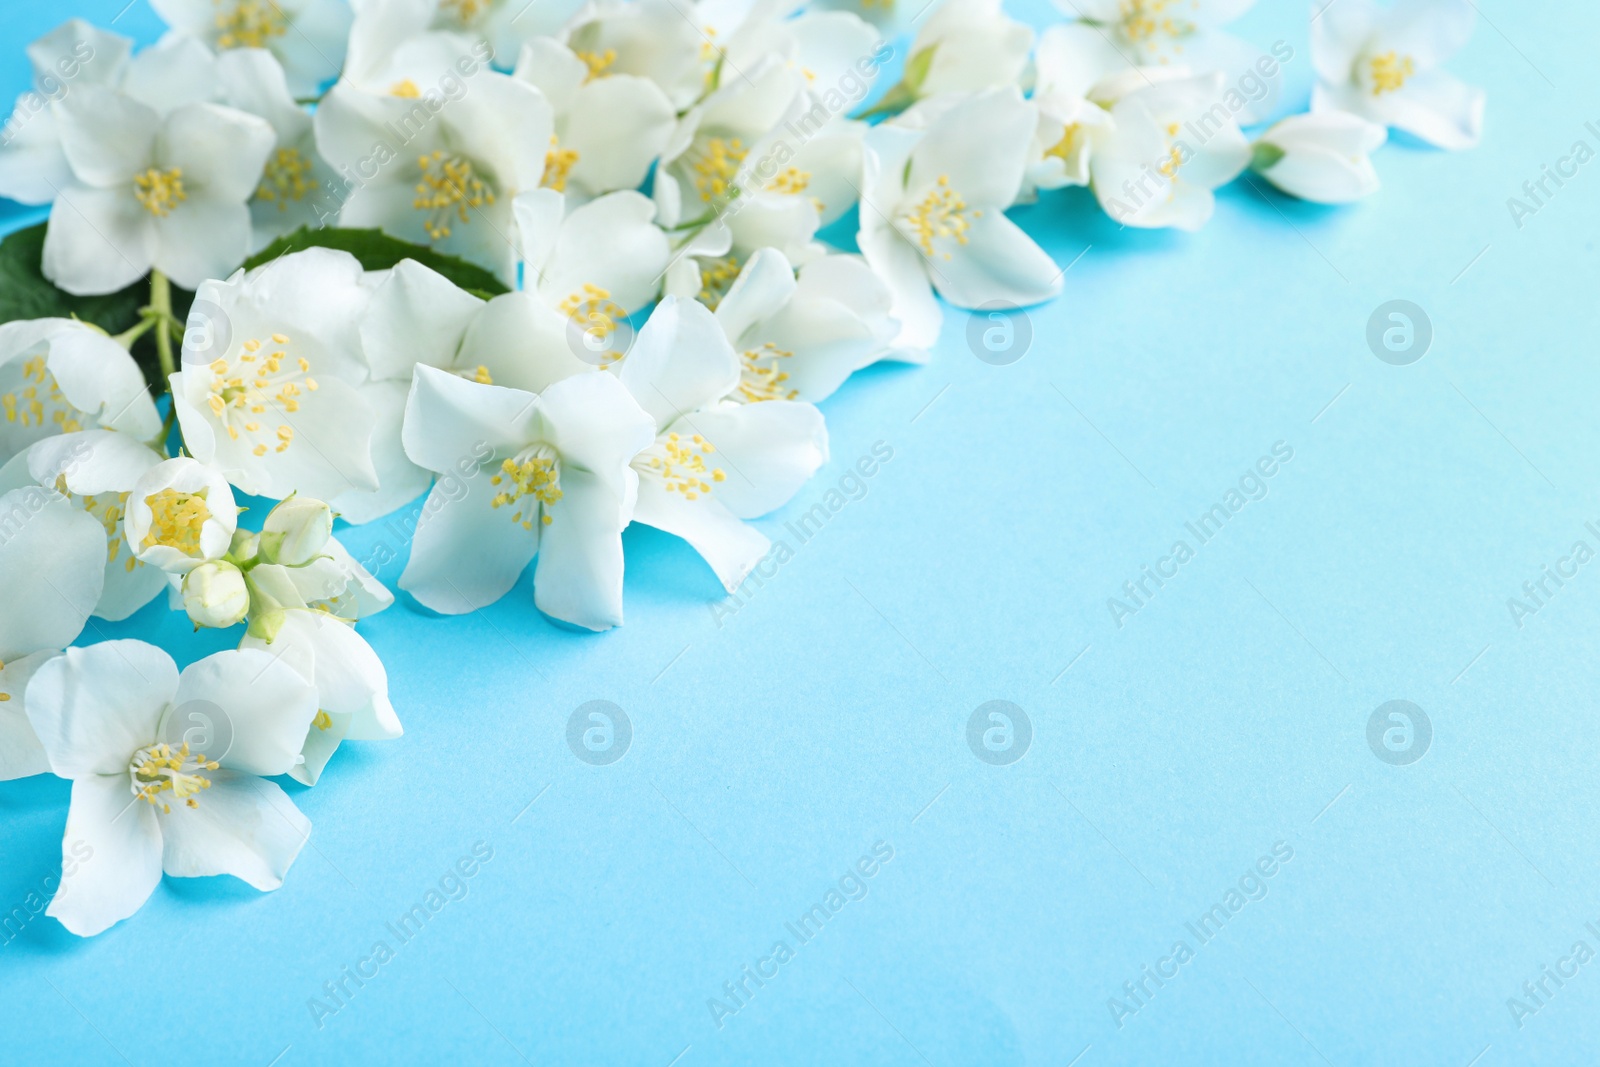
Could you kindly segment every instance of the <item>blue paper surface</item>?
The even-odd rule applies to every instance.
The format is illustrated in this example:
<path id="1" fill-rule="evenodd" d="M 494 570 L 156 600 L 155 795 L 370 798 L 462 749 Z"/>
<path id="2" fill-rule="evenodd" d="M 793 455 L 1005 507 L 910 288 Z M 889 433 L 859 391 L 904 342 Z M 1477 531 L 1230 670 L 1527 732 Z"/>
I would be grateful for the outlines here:
<path id="1" fill-rule="evenodd" d="M 558 628 L 534 611 L 527 582 L 496 606 L 453 620 L 398 605 L 361 627 L 387 664 L 404 739 L 342 747 L 318 788 L 287 787 L 315 830 L 282 890 L 262 895 L 231 879 L 166 879 L 137 916 L 86 942 L 40 914 L 0 944 L 1 1063 L 146 1064 L 185 1054 L 216 1063 L 747 1064 L 1337 1064 L 1590 1064 L 1600 1048 L 1600 960 L 1572 962 L 1576 942 L 1600 952 L 1600 861 L 1595 846 L 1600 562 L 1575 563 L 1576 541 L 1600 552 L 1596 232 L 1600 163 L 1586 166 L 1519 227 L 1505 203 L 1581 140 L 1600 149 L 1599 14 L 1585 3 L 1483 0 L 1477 34 L 1450 69 L 1489 93 L 1484 144 L 1457 155 L 1396 143 L 1377 154 L 1382 193 L 1348 210 L 1307 206 L 1244 180 L 1220 192 L 1216 218 L 1198 235 L 1123 231 L 1077 189 L 1012 213 L 1067 270 L 1062 299 L 1030 312 L 1031 349 L 1009 366 L 974 358 L 964 313 L 952 311 L 930 366 L 873 368 L 826 402 L 833 460 L 764 530 L 792 550 L 746 598 L 732 602 L 686 545 L 652 530 L 629 530 L 625 627 L 599 637 Z M 68 783 L 42 778 L 0 785 L 0 906 L 10 912 L 58 874 Z M 8 6 L 0 15 L 6 99 L 27 84 L 23 46 L 70 12 L 151 42 L 160 26 L 147 6 L 82 0 L 69 10 Z M 1263 47 L 1286 40 L 1285 108 L 1303 108 L 1311 83 L 1306 4 L 1265 1 L 1233 29 Z M 138 635 L 190 661 L 231 643 L 155 603 L 124 624 L 93 623 L 82 641 Z M 1434 336 L 1423 359 L 1397 367 L 1368 349 L 1369 317 L 1397 298 L 1424 308 Z M 596 699 L 624 709 L 632 739 L 615 763 L 581 761 L 567 740 L 573 712 Z M 1022 708 L 1032 735 L 1020 761 L 998 763 L 969 719 L 997 699 Z M 1389 701 L 1411 701 L 1432 727 L 1423 758 L 1399 764 L 1387 711 L 1369 743 L 1369 719 Z M 358 558 L 393 552 L 381 576 L 393 586 L 406 552 L 406 514 L 340 535 Z M 1054 18 L 1043 2 L 1011 8 L 1038 27 Z M 0 205 L 7 226 L 39 216 Z M 1217 503 L 1228 519 L 1191 529 Z M 850 474 L 878 450 L 871 478 Z"/>

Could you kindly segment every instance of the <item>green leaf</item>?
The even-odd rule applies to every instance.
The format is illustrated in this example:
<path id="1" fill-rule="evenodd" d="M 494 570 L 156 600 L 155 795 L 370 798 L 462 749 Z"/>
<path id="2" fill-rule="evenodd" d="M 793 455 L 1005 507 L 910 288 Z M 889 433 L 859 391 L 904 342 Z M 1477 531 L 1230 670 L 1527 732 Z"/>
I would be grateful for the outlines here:
<path id="1" fill-rule="evenodd" d="M 140 322 L 139 312 L 149 301 L 149 282 L 143 279 L 118 292 L 96 296 L 80 297 L 64 292 L 43 276 L 41 266 L 46 224 L 42 223 L 12 233 L 0 241 L 0 322 L 51 317 L 75 318 L 94 324 L 110 334 L 119 334 Z M 133 352 L 149 382 L 156 383 L 159 378 L 153 338 L 148 333 L 135 344 Z M 175 317 L 185 320 L 194 294 L 174 286 L 172 290 Z"/>
<path id="2" fill-rule="evenodd" d="M 920 90 L 928 75 L 937 49 L 937 45 L 923 48 L 911 56 L 906 65 L 902 81 L 914 91 Z"/>
<path id="3" fill-rule="evenodd" d="M 497 295 L 510 291 L 491 272 L 457 257 L 442 254 L 426 246 L 413 244 L 387 235 L 375 229 L 326 228 L 303 228 L 275 241 L 244 263 L 245 269 L 255 268 L 286 254 L 312 247 L 320 247 L 346 251 L 355 256 L 366 270 L 385 270 L 405 259 L 411 259 L 439 273 L 461 288 L 482 294 Z"/>
<path id="4" fill-rule="evenodd" d="M 1286 154 L 1283 149 L 1263 141 L 1257 141 L 1252 146 L 1252 158 L 1250 164 L 1251 169 L 1257 172 L 1263 172 L 1278 163 Z"/>

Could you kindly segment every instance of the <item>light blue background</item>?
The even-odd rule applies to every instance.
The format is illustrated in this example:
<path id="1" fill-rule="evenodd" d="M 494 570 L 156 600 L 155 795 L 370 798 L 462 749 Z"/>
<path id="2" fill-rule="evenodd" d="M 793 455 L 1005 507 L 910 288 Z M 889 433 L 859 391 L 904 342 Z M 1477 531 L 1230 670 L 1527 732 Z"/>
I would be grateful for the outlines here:
<path id="1" fill-rule="evenodd" d="M 788 510 L 761 524 L 796 553 L 736 616 L 715 620 L 720 587 L 686 546 L 651 530 L 628 533 L 627 626 L 604 636 L 575 635 L 539 617 L 523 589 L 482 613 L 448 621 L 397 606 L 362 627 L 387 664 L 404 739 L 342 748 L 321 787 L 289 789 L 316 829 L 282 891 L 262 896 L 232 880 L 166 880 L 137 917 L 85 942 L 42 916 L 0 951 L 5 1063 L 153 1064 L 178 1054 L 226 1064 L 472 1061 L 487 1064 L 1336 1064 L 1474 1065 L 1594 1063 L 1600 1043 L 1600 960 L 1591 962 L 1519 1030 L 1505 1003 L 1600 921 L 1600 859 L 1595 846 L 1600 562 L 1590 564 L 1519 630 L 1505 603 L 1600 520 L 1595 230 L 1600 164 L 1591 164 L 1519 231 L 1505 201 L 1600 119 L 1592 5 L 1484 0 L 1477 36 L 1451 69 L 1490 93 L 1484 145 L 1459 155 L 1391 145 L 1377 156 L 1383 193 L 1351 210 L 1320 209 L 1236 183 L 1199 235 L 1121 231 L 1076 190 L 1015 216 L 1070 270 L 1062 299 L 1033 313 L 1034 347 L 1019 364 L 995 368 L 972 357 L 954 312 L 930 366 L 864 373 L 826 404 L 834 459 Z M 0 902 L 8 909 L 57 870 L 68 784 L 39 778 L 0 787 Z M 1295 458 L 1121 630 L 1105 603 L 1281 439 Z M 306 1006 L 480 840 L 495 858 L 321 1030 Z M 895 857 L 720 1030 L 706 1004 L 758 957 L 878 839 Z M 1278 840 L 1295 858 L 1120 1030 L 1106 1002 L 1156 960 Z M 1393 297 L 1422 304 L 1437 330 L 1431 353 L 1409 368 L 1380 363 L 1363 341 L 1368 315 Z M 979 763 L 964 741 L 968 714 L 989 699 L 1014 700 L 1032 717 L 1032 750 L 1009 768 Z M 580 764 L 564 742 L 568 714 L 588 699 L 614 700 L 632 717 L 633 748 L 609 767 Z M 1311 81 L 1305 4 L 1267 1 L 1235 28 L 1262 46 L 1288 40 L 1286 103 L 1303 107 Z M 1432 750 L 1411 767 L 1380 763 L 1364 737 L 1371 711 L 1400 697 L 1432 717 Z M 895 456 L 809 544 L 782 531 L 880 439 Z M 225 644 L 158 606 L 84 637 L 152 637 L 188 661 Z M 62 16 L 9 4 L 0 18 L 8 96 L 27 80 L 21 47 Z M 158 25 L 142 1 L 115 24 L 148 42 Z M 358 557 L 395 536 L 380 525 L 343 533 Z M 79 12 L 105 25 L 121 4 L 81 0 Z M 1047 6 L 1016 8 L 1044 26 Z"/>

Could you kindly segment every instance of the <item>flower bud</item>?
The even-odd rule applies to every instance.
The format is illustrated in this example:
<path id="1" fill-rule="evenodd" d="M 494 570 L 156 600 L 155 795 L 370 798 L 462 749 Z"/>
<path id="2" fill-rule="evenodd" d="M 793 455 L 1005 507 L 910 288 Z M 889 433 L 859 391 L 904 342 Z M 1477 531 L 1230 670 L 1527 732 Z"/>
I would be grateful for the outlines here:
<path id="1" fill-rule="evenodd" d="M 222 561 L 205 562 L 191 571 L 185 577 L 181 586 L 185 610 L 197 626 L 224 628 L 242 621 L 248 612 L 250 599 L 243 573 L 233 564 Z"/>
<path id="2" fill-rule="evenodd" d="M 322 501 L 295 496 L 280 502 L 266 518 L 259 540 L 259 554 L 265 561 L 293 567 L 303 565 L 320 556 L 331 535 L 333 518 L 330 507 Z"/>

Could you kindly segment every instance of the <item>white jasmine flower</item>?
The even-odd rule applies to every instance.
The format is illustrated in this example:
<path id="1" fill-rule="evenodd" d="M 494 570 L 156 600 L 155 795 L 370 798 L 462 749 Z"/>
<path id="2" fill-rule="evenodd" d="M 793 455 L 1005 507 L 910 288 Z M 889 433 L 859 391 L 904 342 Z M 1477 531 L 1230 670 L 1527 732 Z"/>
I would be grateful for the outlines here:
<path id="1" fill-rule="evenodd" d="M 415 261 L 404 260 L 379 280 L 359 328 L 372 379 L 362 391 L 377 413 L 372 450 L 381 488 L 374 492 L 347 491 L 332 501 L 341 515 L 355 524 L 372 520 L 427 492 L 433 474 L 411 462 L 401 445 L 401 426 L 415 366 L 424 363 L 479 382 L 538 392 L 560 378 L 593 369 L 597 358 L 581 359 L 569 317 L 530 291 L 503 294 L 485 302 Z M 609 289 L 592 299 L 601 307 L 609 302 Z M 474 464 L 481 456 L 469 452 L 461 461 Z M 584 313 L 603 314 L 591 306 Z"/>
<path id="2" fill-rule="evenodd" d="M 719 27 L 713 36 L 720 41 L 717 86 L 731 84 L 745 73 L 760 70 L 763 65 L 776 62 L 801 75 L 809 104 L 823 108 L 814 117 L 819 120 L 813 130 L 828 118 L 837 117 L 859 103 L 870 91 L 880 67 L 892 52 L 879 30 L 857 14 L 845 11 L 803 10 L 795 16 L 781 4 L 734 5 L 732 24 Z M 702 12 L 712 14 L 710 6 L 702 6 Z"/>
<path id="3" fill-rule="evenodd" d="M 98 29 L 86 21 L 73 18 L 29 45 L 27 51 L 33 71 L 33 87 L 20 95 L 0 138 L 0 195 L 27 205 L 50 204 L 59 188 L 71 179 L 71 170 L 62 151 L 51 105 L 81 84 L 118 84 L 124 75 L 133 46 L 130 39 Z"/>
<path id="4" fill-rule="evenodd" d="M 1469 0 L 1402 0 L 1390 9 L 1379 8 L 1368 0 L 1352 0 L 1331 6 L 1312 25 L 1312 56 L 1319 79 L 1312 96 L 1313 111 L 1342 110 L 1409 133 L 1439 148 L 1456 150 L 1474 146 L 1480 139 L 1486 95 L 1438 68 L 1470 40 L 1477 12 Z"/>
<path id="5" fill-rule="evenodd" d="M 1252 168 L 1283 191 L 1306 200 L 1328 204 L 1350 203 L 1378 191 L 1380 183 L 1369 156 L 1387 140 L 1386 129 L 1347 112 L 1330 111 L 1291 116 L 1277 123 L 1260 136 L 1253 149 Z"/>
<path id="6" fill-rule="evenodd" d="M 401 444 L 401 424 L 415 366 L 424 363 L 484 384 L 499 384 L 535 393 L 561 378 L 594 369 L 605 353 L 590 357 L 568 313 L 551 306 L 534 292 L 520 291 L 498 296 L 486 302 L 464 291 L 434 271 L 408 260 L 398 264 L 376 288 L 370 313 L 362 320 L 361 331 L 373 379 L 363 391 L 379 413 L 372 449 L 382 485 L 377 492 L 341 494 L 334 502 L 342 515 L 358 524 L 386 513 L 428 490 L 433 474 L 409 461 Z M 600 348 L 626 313 L 609 300 L 610 291 L 596 287 L 573 308 L 573 314 L 606 325 Z M 482 457 L 471 451 L 460 459 L 469 465 Z"/>
<path id="7" fill-rule="evenodd" d="M 187 456 L 157 462 L 140 475 L 127 497 L 124 530 L 129 547 L 139 559 L 170 574 L 183 575 L 207 562 L 218 560 L 228 553 L 237 527 L 238 509 L 229 484 L 220 472 Z"/>
<path id="8" fill-rule="evenodd" d="M 510 63 L 526 40 L 558 32 L 563 22 L 578 9 L 582 0 L 540 0 L 536 4 L 523 0 L 366 0 L 359 4 L 350 35 L 350 58 L 343 75 L 362 82 L 362 73 L 410 50 L 425 49 L 442 38 L 471 45 L 482 41 L 486 55 L 500 56 L 503 63 Z"/>
<path id="9" fill-rule="evenodd" d="M 766 537 L 740 520 L 767 513 L 787 502 L 828 457 L 827 434 L 821 413 L 810 404 L 781 398 L 758 404 L 739 404 L 723 399 L 741 385 L 742 363 L 712 313 L 694 302 L 669 296 L 654 310 L 617 376 L 655 423 L 655 442 L 631 460 L 638 477 L 638 499 L 633 518 L 687 540 L 712 568 L 727 590 L 732 593 L 771 547 Z"/>
<path id="10" fill-rule="evenodd" d="M 128 500 L 140 478 L 165 458 L 127 433 L 104 430 L 87 430 L 48 438 L 33 445 L 18 461 L 36 484 L 52 487 L 100 524 L 106 542 L 99 562 L 105 572 L 102 592 L 93 614 L 113 622 L 127 618 L 157 595 L 168 584 L 166 571 L 140 560 L 127 541 L 125 530 Z"/>
<path id="11" fill-rule="evenodd" d="M 173 397 L 185 445 L 194 458 L 215 467 L 243 492 L 280 499 L 298 491 L 333 501 L 344 490 L 375 490 L 379 485 L 371 451 L 375 414 L 362 390 L 367 374 L 360 344 L 359 321 L 371 294 L 359 262 L 347 253 L 308 248 L 224 281 L 209 281 L 200 286 L 183 343 L 183 369 L 171 377 Z"/>
<path id="12" fill-rule="evenodd" d="M 677 110 L 684 110 L 703 94 L 715 69 L 718 52 L 713 35 L 696 23 L 697 12 L 684 13 L 672 0 L 593 0 L 573 15 L 560 39 L 588 66 L 596 78 L 620 73 L 648 78 L 661 88 Z"/>
<path id="13" fill-rule="evenodd" d="M 326 764 L 342 741 L 388 740 L 401 736 L 404 730 L 389 700 L 386 671 L 375 652 L 350 623 L 320 609 L 286 608 L 276 622 L 270 638 L 247 633 L 240 646 L 244 649 L 257 649 L 282 659 L 316 687 L 319 708 L 301 743 L 301 760 L 287 772 L 303 784 L 315 786 Z"/>
<path id="14" fill-rule="evenodd" d="M 1223 100 L 1222 85 L 1241 87 L 1236 118 L 1246 124 L 1264 120 L 1275 106 L 1280 82 L 1263 74 L 1267 68 L 1276 72 L 1277 64 L 1265 61 L 1260 48 L 1218 29 L 1245 14 L 1256 0 L 1058 0 L 1058 7 L 1080 21 L 1067 27 L 1068 34 L 1077 38 L 1080 54 L 1096 56 L 1096 65 L 1106 64 L 1125 73 L 1137 68 L 1180 65 L 1199 74 L 1222 73 L 1218 92 L 1206 106 Z"/>
<path id="15" fill-rule="evenodd" d="M 386 673 L 376 654 L 354 628 L 355 620 L 381 612 L 393 603 L 393 596 L 328 533 L 327 509 L 321 502 L 297 497 L 279 504 L 267 518 L 246 578 L 250 593 L 250 624 L 240 647 L 261 649 L 285 660 L 318 690 L 319 712 L 308 729 L 302 749 L 303 761 L 289 772 L 306 785 L 315 785 L 324 766 L 342 740 L 375 740 L 399 737 L 403 730 L 389 700 Z"/>
<path id="16" fill-rule="evenodd" d="M 674 108 L 657 84 L 644 77 L 620 73 L 595 74 L 590 65 L 564 45 L 547 37 L 535 37 L 523 45 L 513 76 L 538 88 L 553 105 L 554 130 L 547 155 L 543 185 L 567 196 L 569 204 L 576 205 L 602 194 L 639 187 L 671 134 L 675 120 Z"/>
<path id="17" fill-rule="evenodd" d="M 1006 17 L 1000 0 L 943 0 L 921 26 L 910 47 L 905 82 L 913 101 L 948 92 L 976 92 L 1019 84 L 1035 37 L 1029 26 Z"/>
<path id="18" fill-rule="evenodd" d="M 858 243 L 868 263 L 886 282 L 894 296 L 893 314 L 903 326 L 896 345 L 925 350 L 937 338 L 942 315 L 932 289 L 957 306 L 971 308 L 996 299 L 1020 306 L 1035 304 L 1060 293 L 1060 272 L 1045 252 L 1003 213 L 1017 198 L 1037 123 L 1036 114 L 1013 88 L 976 94 L 947 109 L 922 130 L 890 122 L 867 133 L 865 178 Z"/>
<path id="19" fill-rule="evenodd" d="M 474 76 L 471 90 L 450 101 L 443 97 L 376 95 L 342 82 L 329 91 L 314 115 L 318 149 L 331 164 L 362 179 L 343 201 L 338 224 L 348 227 L 375 227 L 400 238 L 466 258 L 495 272 L 509 286 L 515 283 L 516 250 L 511 205 L 519 193 L 541 187 L 554 126 L 550 102 L 532 85 L 487 70 Z"/>
<path id="20" fill-rule="evenodd" d="M 1215 204 L 1212 190 L 1236 178 L 1250 161 L 1250 145 L 1232 118 L 1193 121 L 1217 95 L 1223 77 L 1219 72 L 1195 77 L 1175 69 L 1168 77 L 1122 95 L 1111 108 L 1113 130 L 1097 139 L 1090 160 L 1093 189 L 1102 207 L 1119 223 L 1142 228 L 1175 227 L 1186 230 L 1198 230 L 1212 215 Z"/>
<path id="21" fill-rule="evenodd" d="M 670 255 L 667 237 L 654 223 L 656 205 L 637 191 L 622 191 L 608 194 L 565 212 L 563 196 L 547 188 L 518 197 L 514 209 L 526 267 L 524 285 L 584 331 L 593 330 L 596 364 L 621 319 L 647 305 L 658 295 Z"/>
<path id="22" fill-rule="evenodd" d="M 71 319 L 13 320 L 0 326 L 0 464 L 12 458 L 34 442 L 53 435 L 100 427 L 120 430 L 141 441 L 155 441 L 162 422 L 137 363 L 125 349 L 95 328 Z"/>
<path id="23" fill-rule="evenodd" d="M 406 415 L 404 438 L 407 454 L 420 466 L 441 473 L 450 472 L 483 441 L 491 450 L 459 483 L 436 485 L 416 529 L 410 559 L 399 584 L 425 606 L 450 615 L 485 607 L 507 593 L 536 554 L 535 603 L 546 615 L 596 631 L 622 623 L 622 531 L 632 516 L 639 481 L 629 462 L 654 439 L 654 423 L 612 374 L 593 372 L 566 377 L 538 394 L 477 383 L 425 366 L 418 366 Z"/>
<path id="24" fill-rule="evenodd" d="M 133 41 L 73 18 L 29 46 L 28 53 L 34 72 L 34 88 L 21 95 L 0 139 L 0 196 L 37 206 L 53 202 L 60 189 L 72 181 L 72 170 L 62 146 L 60 129 L 53 106 L 83 85 L 98 85 L 117 90 L 163 114 L 184 104 L 212 101 L 218 92 L 213 57 L 203 44 L 185 35 L 170 35 L 130 59 Z"/>
<path id="25" fill-rule="evenodd" d="M 48 772 L 50 766 L 29 722 L 24 699 L 28 683 L 40 666 L 77 638 L 101 596 L 106 541 L 100 525 L 51 489 L 28 485 L 0 495 L 0 590 L 4 590 L 5 610 L 0 611 L 0 781 Z"/>
<path id="26" fill-rule="evenodd" d="M 166 652 L 140 641 L 113 641 L 70 650 L 39 667 L 28 687 L 28 714 L 55 774 L 73 781 L 64 842 L 84 841 L 93 849 L 92 861 L 73 864 L 47 912 L 75 934 L 88 937 L 135 913 L 153 891 L 163 872 L 180 877 L 232 874 L 263 892 L 277 888 L 309 835 L 310 824 L 276 785 L 259 777 L 285 773 L 295 766 L 305 733 L 317 711 L 317 693 L 293 668 L 260 651 L 227 651 L 199 660 L 180 673 Z M 191 732 L 220 747 L 202 751 L 184 739 Z"/>
<path id="27" fill-rule="evenodd" d="M 305 226 L 315 226 L 322 220 L 318 210 L 322 197 L 338 180 L 332 169 L 316 151 L 313 117 L 295 103 L 281 66 L 271 52 L 255 48 L 239 48 L 224 53 L 216 62 L 224 103 L 263 119 L 272 127 L 276 140 L 249 204 L 253 223 L 251 251 L 258 251 L 274 239 Z"/>
<path id="28" fill-rule="evenodd" d="M 792 110 L 799 98 L 803 77 L 781 64 L 771 64 L 747 78 L 735 79 L 712 93 L 682 117 L 662 154 L 655 177 L 654 192 L 663 226 L 674 227 L 704 214 L 721 212 L 736 197 L 758 191 L 739 181 L 748 164 L 756 162 L 750 155 Z"/>
<path id="29" fill-rule="evenodd" d="M 921 362 L 925 352 L 897 350 L 892 346 L 900 327 L 890 314 L 892 298 L 888 287 L 859 256 L 836 254 L 815 259 L 800 268 L 798 278 L 787 260 L 776 249 L 763 249 L 753 255 L 716 308 L 715 316 L 740 359 L 740 381 L 726 399 L 748 403 L 778 399 L 817 402 L 832 394 L 850 374 L 880 359 L 895 358 Z"/>
<path id="30" fill-rule="evenodd" d="M 1035 89 L 1031 98 L 1040 115 L 1024 186 L 1025 199 L 1036 189 L 1055 189 L 1070 185 L 1083 186 L 1090 182 L 1089 161 L 1094 144 L 1112 129 L 1109 110 L 1089 98 L 1099 82 L 1125 68 L 1125 63 L 1100 33 L 1083 24 L 1073 23 L 1048 27 L 1040 37 L 1035 56 Z"/>
<path id="31" fill-rule="evenodd" d="M 804 91 L 804 77 L 782 64 L 772 63 L 750 78 L 730 81 L 683 117 L 664 151 L 655 176 L 654 193 L 663 227 L 706 227 L 679 256 L 688 271 L 700 270 L 708 299 L 715 300 L 751 253 L 762 247 L 775 247 L 796 262 L 817 254 L 813 239 L 819 228 L 839 218 L 855 203 L 861 179 L 865 124 L 835 118 Z M 691 254 L 703 262 L 686 262 Z"/>
<path id="32" fill-rule="evenodd" d="M 212 104 L 186 104 L 163 117 L 156 110 L 103 86 L 83 85 L 56 105 L 56 117 L 73 177 L 52 207 L 44 248 L 42 271 L 61 288 L 78 295 L 117 291 L 156 268 L 187 289 L 228 272 L 248 253 L 251 220 L 245 202 L 255 190 L 273 142 L 272 128 L 259 118 Z"/>
<path id="33" fill-rule="evenodd" d="M 170 27 L 200 39 L 219 52 L 237 48 L 263 48 L 271 51 L 283 66 L 292 92 L 297 96 L 313 96 L 324 82 L 339 74 L 352 18 L 349 6 L 342 0 L 151 0 L 151 5 Z"/>

